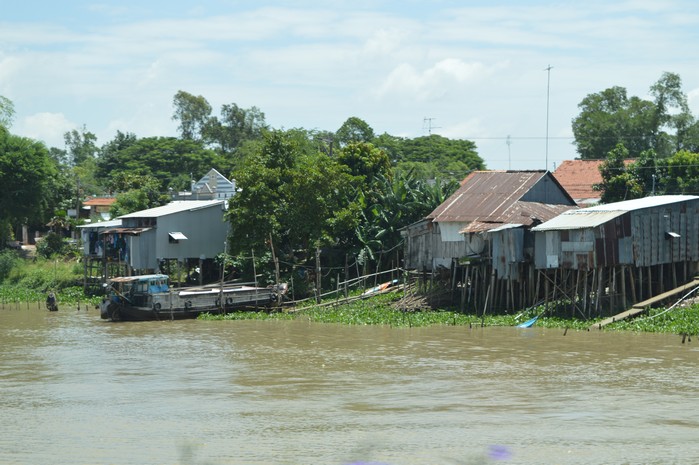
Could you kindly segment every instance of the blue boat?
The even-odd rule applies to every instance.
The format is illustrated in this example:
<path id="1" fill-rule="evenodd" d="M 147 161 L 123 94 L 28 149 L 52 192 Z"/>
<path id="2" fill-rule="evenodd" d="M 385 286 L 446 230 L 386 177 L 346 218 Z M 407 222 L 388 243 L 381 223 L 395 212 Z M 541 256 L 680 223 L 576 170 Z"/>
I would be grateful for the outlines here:
<path id="1" fill-rule="evenodd" d="M 539 315 L 536 316 L 518 325 L 517 326 L 517 327 L 522 328 L 528 328 L 533 326 L 539 318 Z"/>

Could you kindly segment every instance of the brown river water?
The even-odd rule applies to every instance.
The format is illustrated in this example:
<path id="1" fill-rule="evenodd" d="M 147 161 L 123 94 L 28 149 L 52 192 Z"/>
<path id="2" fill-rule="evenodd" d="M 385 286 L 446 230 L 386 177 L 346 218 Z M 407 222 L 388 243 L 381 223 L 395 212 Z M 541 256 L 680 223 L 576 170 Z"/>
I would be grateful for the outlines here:
<path id="1" fill-rule="evenodd" d="M 255 464 L 343 465 L 352 463 L 401 465 L 422 464 L 699 464 L 699 339 L 683 343 L 678 335 L 584 332 L 545 329 L 442 327 L 404 329 L 271 321 L 195 321 L 115 323 L 100 320 L 98 311 L 61 308 L 57 314 L 38 309 L 0 308 L 0 464 Z"/>

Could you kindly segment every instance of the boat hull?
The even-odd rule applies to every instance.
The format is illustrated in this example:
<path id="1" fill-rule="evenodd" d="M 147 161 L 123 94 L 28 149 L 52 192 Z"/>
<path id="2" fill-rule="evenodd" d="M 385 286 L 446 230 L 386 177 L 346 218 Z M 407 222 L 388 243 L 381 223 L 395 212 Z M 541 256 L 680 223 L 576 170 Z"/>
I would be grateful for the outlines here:
<path id="1" fill-rule="evenodd" d="M 278 294 L 275 289 L 243 286 L 221 290 L 211 289 L 185 289 L 178 291 L 150 294 L 130 299 L 126 296 L 121 295 L 103 299 L 100 308 L 100 315 L 102 319 L 117 321 L 136 321 L 190 319 L 195 318 L 204 313 L 220 314 L 238 310 L 269 307 L 277 301 Z"/>

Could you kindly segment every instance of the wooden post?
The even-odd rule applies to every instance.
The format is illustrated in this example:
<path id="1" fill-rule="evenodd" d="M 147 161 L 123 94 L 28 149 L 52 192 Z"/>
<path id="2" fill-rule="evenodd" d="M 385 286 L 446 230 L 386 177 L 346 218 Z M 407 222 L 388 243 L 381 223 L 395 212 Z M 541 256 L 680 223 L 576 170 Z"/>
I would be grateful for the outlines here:
<path id="1" fill-rule="evenodd" d="M 344 297 L 348 299 L 348 281 L 349 277 L 348 270 L 348 256 L 346 253 L 345 258 L 345 274 L 344 293 Z M 403 284 L 407 286 L 407 282 Z"/>
<path id="2" fill-rule="evenodd" d="M 320 305 L 321 299 L 321 277 L 320 254 L 320 248 L 317 247 L 315 255 L 316 267 L 316 303 Z"/>
<path id="3" fill-rule="evenodd" d="M 269 242 L 271 250 L 273 260 L 275 267 L 275 284 L 278 286 L 280 282 L 280 270 L 278 258 L 276 256 L 271 233 L 269 235 Z M 277 305 L 281 305 L 282 296 L 281 292 L 277 292 Z"/>
<path id="4" fill-rule="evenodd" d="M 601 301 L 603 293 L 604 271 L 604 267 L 598 267 L 598 273 L 597 290 L 595 302 L 595 316 L 600 316 L 600 311 Z"/>
<path id="5" fill-rule="evenodd" d="M 626 266 L 622 265 L 621 268 L 621 280 L 622 302 L 622 306 L 623 308 L 627 308 L 626 284 Z"/>
<path id="6" fill-rule="evenodd" d="M 633 267 L 628 267 L 629 276 L 632 299 L 632 304 L 634 304 L 639 301 L 637 298 L 636 290 L 635 279 L 633 271 Z"/>
<path id="7" fill-rule="evenodd" d="M 584 273 L 583 292 L 582 297 L 583 295 L 583 303 L 582 310 L 583 308 L 583 313 L 587 315 L 588 319 L 590 317 L 589 313 L 588 302 L 589 304 L 588 293 L 588 270 L 586 269 Z"/>

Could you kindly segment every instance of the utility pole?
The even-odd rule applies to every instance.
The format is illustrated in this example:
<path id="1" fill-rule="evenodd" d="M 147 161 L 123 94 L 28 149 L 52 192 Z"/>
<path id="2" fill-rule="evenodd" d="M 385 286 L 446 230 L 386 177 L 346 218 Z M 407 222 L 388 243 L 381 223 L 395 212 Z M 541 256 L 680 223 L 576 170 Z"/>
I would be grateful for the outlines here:
<path id="1" fill-rule="evenodd" d="M 548 157 L 549 135 L 549 107 L 550 97 L 549 99 L 550 93 L 550 72 L 553 66 L 549 65 L 545 70 L 547 71 L 547 96 L 546 119 L 546 130 L 545 161 L 546 165 L 545 166 L 545 170 L 548 171 Z"/>
<path id="2" fill-rule="evenodd" d="M 508 170 L 511 170 L 511 153 L 510 149 L 511 143 L 511 138 L 509 134 L 506 139 L 506 143 L 508 147 Z"/>

